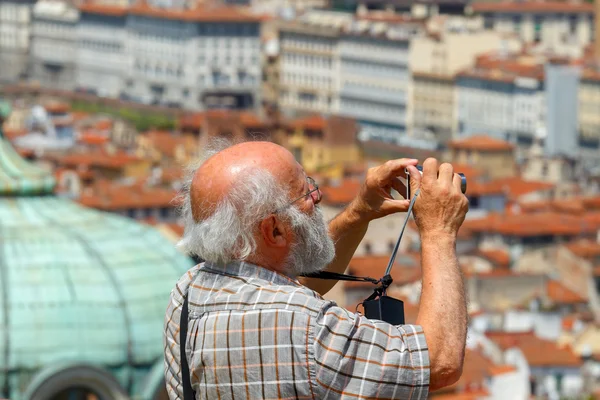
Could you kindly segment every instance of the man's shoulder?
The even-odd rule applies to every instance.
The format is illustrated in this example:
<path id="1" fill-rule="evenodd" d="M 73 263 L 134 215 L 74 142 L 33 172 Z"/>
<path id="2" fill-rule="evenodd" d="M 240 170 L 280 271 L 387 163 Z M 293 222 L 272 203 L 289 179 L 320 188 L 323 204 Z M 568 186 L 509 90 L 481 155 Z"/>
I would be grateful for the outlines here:
<path id="1" fill-rule="evenodd" d="M 316 318 L 324 309 L 336 305 L 334 302 L 324 299 L 316 292 L 300 284 L 273 282 L 263 279 L 259 276 L 251 277 L 242 277 L 223 274 L 217 274 L 207 271 L 200 263 L 185 273 L 179 280 L 171 293 L 171 299 L 179 303 L 183 302 L 184 296 L 188 296 L 190 315 L 198 315 L 211 312 L 228 311 L 245 311 L 275 309 L 304 313 Z"/>

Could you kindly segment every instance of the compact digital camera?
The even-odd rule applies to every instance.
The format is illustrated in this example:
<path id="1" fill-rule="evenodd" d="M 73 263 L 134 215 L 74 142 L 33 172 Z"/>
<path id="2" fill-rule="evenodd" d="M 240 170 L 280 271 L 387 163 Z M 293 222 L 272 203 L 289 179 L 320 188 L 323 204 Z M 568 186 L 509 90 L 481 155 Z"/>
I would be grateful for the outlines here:
<path id="1" fill-rule="evenodd" d="M 467 187 L 467 181 L 466 176 L 462 173 L 457 173 L 461 178 L 461 190 L 463 194 L 466 193 Z M 410 178 L 410 174 L 408 170 L 406 168 L 407 184 L 406 183 L 407 194 L 406 199 L 411 199 Z M 423 168 L 421 165 L 417 165 L 416 167 L 418 171 L 422 174 Z"/>

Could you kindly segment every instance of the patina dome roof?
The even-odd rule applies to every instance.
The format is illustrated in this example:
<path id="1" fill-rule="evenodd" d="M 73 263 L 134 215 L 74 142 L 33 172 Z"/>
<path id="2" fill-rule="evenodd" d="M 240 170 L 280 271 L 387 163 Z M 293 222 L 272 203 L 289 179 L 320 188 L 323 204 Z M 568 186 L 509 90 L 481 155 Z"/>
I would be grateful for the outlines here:
<path id="1" fill-rule="evenodd" d="M 60 374 L 61 365 L 92 365 L 109 372 L 128 395 L 142 393 L 153 365 L 155 378 L 162 376 L 163 322 L 170 291 L 180 276 L 192 266 L 192 261 L 181 253 L 158 231 L 127 218 L 84 208 L 72 202 L 52 195 L 54 180 L 50 174 L 21 160 L 0 133 L 0 395 L 16 400 L 23 398 L 23 390 L 35 394 L 53 370 Z M 38 372 L 44 376 L 35 378 Z"/>

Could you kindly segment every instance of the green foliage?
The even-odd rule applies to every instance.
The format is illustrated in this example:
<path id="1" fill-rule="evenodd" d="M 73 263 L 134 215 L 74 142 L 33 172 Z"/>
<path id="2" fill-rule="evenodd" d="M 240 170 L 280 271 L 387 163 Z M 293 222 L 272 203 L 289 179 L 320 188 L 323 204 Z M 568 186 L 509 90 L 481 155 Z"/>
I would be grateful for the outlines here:
<path id="1" fill-rule="evenodd" d="M 175 128 L 175 119 L 167 115 L 147 112 L 125 107 L 116 108 L 96 103 L 77 100 L 72 102 L 72 107 L 73 111 L 77 111 L 86 112 L 94 114 L 107 114 L 127 121 L 135 126 L 138 131 L 142 132 L 151 129 L 171 130 Z"/>

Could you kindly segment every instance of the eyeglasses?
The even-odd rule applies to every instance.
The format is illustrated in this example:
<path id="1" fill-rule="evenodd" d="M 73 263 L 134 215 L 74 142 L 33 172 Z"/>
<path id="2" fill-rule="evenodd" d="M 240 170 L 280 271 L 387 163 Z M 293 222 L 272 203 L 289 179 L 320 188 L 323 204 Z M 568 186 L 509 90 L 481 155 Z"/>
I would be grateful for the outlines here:
<path id="1" fill-rule="evenodd" d="M 287 204 L 286 207 L 287 207 L 308 196 L 312 197 L 312 193 L 317 193 L 317 195 L 316 200 L 313 196 L 313 202 L 315 205 L 319 203 L 321 201 L 322 195 L 318 185 L 314 179 L 310 177 L 306 177 L 309 186 L 309 190 L 306 193 Z M 284 207 L 278 210 L 277 211 L 277 212 L 281 211 Z"/>

